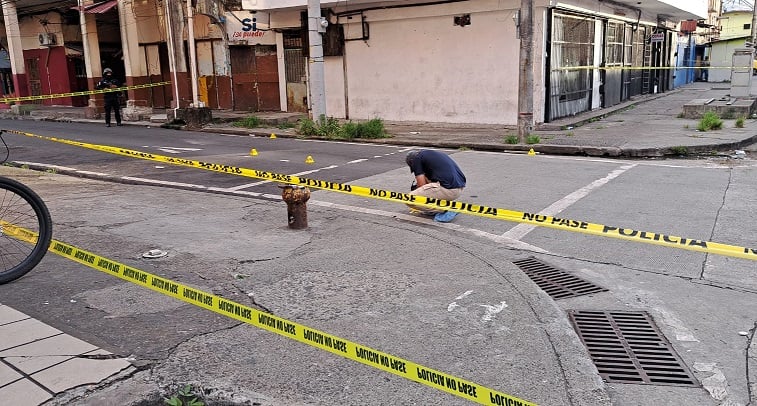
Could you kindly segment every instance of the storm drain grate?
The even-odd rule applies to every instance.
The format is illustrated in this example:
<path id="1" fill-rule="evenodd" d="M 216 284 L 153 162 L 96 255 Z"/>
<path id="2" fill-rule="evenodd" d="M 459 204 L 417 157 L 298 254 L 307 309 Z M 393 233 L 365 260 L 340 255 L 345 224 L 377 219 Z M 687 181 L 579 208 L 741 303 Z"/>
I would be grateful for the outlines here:
<path id="1" fill-rule="evenodd" d="M 584 295 L 600 292 L 607 291 L 606 289 L 591 283 L 564 271 L 542 262 L 532 257 L 514 261 L 512 262 L 525 272 L 528 277 L 534 281 L 537 285 L 554 299 L 559 299 Z"/>
<path id="2" fill-rule="evenodd" d="M 602 311 L 569 311 L 569 317 L 603 379 L 607 382 L 618 383 L 630 383 L 683 386 L 699 386 L 696 380 L 658 328 L 649 314 L 644 312 Z"/>

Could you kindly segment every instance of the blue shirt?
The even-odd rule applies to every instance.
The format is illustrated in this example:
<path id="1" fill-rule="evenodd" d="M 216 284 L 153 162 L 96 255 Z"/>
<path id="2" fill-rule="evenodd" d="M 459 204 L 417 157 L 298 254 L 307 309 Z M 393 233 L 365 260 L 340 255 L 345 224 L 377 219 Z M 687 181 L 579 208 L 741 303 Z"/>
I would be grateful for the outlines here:
<path id="1" fill-rule="evenodd" d="M 446 154 L 433 150 L 421 150 L 412 162 L 411 171 L 415 176 L 424 175 L 431 182 L 439 182 L 442 187 L 449 189 L 464 188 L 466 184 L 466 180 L 465 176 L 457 164 Z"/>

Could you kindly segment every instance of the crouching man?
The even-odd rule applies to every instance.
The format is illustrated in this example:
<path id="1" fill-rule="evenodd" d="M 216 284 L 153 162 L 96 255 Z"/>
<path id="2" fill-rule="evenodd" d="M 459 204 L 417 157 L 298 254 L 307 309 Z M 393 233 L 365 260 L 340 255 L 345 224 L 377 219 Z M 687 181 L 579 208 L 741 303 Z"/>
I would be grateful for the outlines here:
<path id="1" fill-rule="evenodd" d="M 448 155 L 434 150 L 423 149 L 409 151 L 406 156 L 406 162 L 415 177 L 410 194 L 451 201 L 458 198 L 466 185 L 466 178 L 459 166 Z M 410 205 L 412 213 L 419 213 L 424 215 L 433 216 L 435 221 L 442 222 L 449 222 L 456 216 L 457 212 Z"/>

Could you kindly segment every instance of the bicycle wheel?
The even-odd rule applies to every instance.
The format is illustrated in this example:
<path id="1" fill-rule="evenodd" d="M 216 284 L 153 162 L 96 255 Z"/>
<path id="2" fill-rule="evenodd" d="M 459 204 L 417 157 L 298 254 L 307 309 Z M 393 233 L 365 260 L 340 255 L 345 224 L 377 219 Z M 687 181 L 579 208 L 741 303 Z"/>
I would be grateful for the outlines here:
<path id="1" fill-rule="evenodd" d="M 12 281 L 24 275 L 36 266 L 44 256 L 48 249 L 52 236 L 52 222 L 48 209 L 42 199 L 26 185 L 12 179 L 0 177 L 0 284 Z"/>

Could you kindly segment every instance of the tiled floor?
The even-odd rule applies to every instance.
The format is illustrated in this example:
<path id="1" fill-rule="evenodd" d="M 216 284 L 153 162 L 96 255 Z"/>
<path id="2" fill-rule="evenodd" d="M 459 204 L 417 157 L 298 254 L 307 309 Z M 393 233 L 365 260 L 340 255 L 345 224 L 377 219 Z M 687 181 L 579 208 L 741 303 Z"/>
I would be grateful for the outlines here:
<path id="1" fill-rule="evenodd" d="M 4 404 L 23 406 L 27 405 L 32 406 L 41 404 L 57 394 L 74 387 L 87 384 L 94 384 L 125 369 L 134 367 L 124 359 L 100 357 L 111 353 L 62 332 L 8 306 L 0 304 L 0 397 Z"/>

